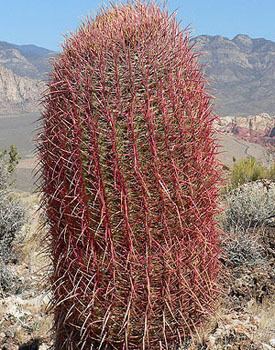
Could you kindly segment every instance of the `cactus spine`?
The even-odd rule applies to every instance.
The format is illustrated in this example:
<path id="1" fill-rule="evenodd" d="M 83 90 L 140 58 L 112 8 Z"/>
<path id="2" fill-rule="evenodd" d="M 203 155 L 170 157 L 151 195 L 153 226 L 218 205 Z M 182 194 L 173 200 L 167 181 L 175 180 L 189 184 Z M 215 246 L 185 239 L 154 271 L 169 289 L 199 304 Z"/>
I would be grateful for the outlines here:
<path id="1" fill-rule="evenodd" d="M 205 91 L 203 78 L 194 53 L 190 47 L 187 32 L 181 32 L 175 18 L 154 4 L 137 3 L 115 6 L 83 24 L 77 32 L 65 41 L 63 51 L 55 61 L 47 94 L 44 99 L 43 126 L 40 147 L 42 170 L 42 187 L 46 209 L 50 250 L 53 266 L 51 278 L 56 339 L 55 350 L 121 349 L 174 349 L 207 317 L 216 296 L 216 282 L 218 271 L 218 235 L 215 221 L 217 190 L 219 171 L 215 157 L 216 149 L 213 134 L 211 100 Z"/>

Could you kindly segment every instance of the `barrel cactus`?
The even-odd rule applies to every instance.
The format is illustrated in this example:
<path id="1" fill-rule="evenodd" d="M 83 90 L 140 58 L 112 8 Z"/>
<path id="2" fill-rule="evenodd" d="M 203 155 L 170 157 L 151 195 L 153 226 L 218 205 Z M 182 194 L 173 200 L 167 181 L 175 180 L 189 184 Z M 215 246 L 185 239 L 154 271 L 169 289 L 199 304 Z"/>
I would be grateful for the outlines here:
<path id="1" fill-rule="evenodd" d="M 40 153 L 42 168 L 42 189 L 46 211 L 49 249 L 53 268 L 51 279 L 56 350 L 119 349 L 176 349 L 201 323 L 212 309 L 217 290 L 216 282 L 218 273 L 218 233 L 215 220 L 219 167 L 215 158 L 216 150 L 212 124 L 215 117 L 211 108 L 211 98 L 205 91 L 205 82 L 190 44 L 187 31 L 181 31 L 174 16 L 169 16 L 168 12 L 151 3 L 134 2 L 105 9 L 94 19 L 88 19 L 75 34 L 66 39 L 62 52 L 53 63 L 53 69 L 44 100 Z"/>

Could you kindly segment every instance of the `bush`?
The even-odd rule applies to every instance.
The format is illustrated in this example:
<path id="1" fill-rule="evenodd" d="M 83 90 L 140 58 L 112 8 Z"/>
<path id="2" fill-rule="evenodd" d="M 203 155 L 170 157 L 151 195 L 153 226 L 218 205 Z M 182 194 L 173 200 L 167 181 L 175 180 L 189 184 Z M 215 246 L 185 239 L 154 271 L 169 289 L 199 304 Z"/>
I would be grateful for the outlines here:
<path id="1" fill-rule="evenodd" d="M 6 189 L 8 182 L 8 173 L 6 167 L 6 166 L 3 160 L 0 159 L 0 191 L 2 191 Z"/>
<path id="2" fill-rule="evenodd" d="M 9 149 L 10 150 L 0 150 L 0 160 L 4 161 L 5 164 L 8 172 L 9 174 L 13 173 L 18 163 L 21 158 L 18 153 L 17 148 L 15 145 L 11 145 Z"/>
<path id="3" fill-rule="evenodd" d="M 275 181 L 275 161 L 269 169 L 268 172 L 268 179 L 273 180 L 271 181 Z"/>
<path id="4" fill-rule="evenodd" d="M 265 250 L 259 239 L 263 232 L 260 227 L 267 225 L 275 218 L 275 184 L 267 180 L 259 180 L 241 186 L 228 192 L 225 199 L 225 209 L 221 218 L 222 227 L 225 232 L 222 242 L 223 259 L 225 264 L 235 267 L 242 266 L 257 266 L 266 263 L 266 257 Z"/>
<path id="5" fill-rule="evenodd" d="M 0 256 L 6 263 L 10 257 L 11 247 L 14 240 L 17 234 L 21 228 L 24 222 L 24 210 L 20 203 L 12 198 L 7 192 L 2 191 L 0 194 Z"/>
<path id="6" fill-rule="evenodd" d="M 4 294 L 8 293 L 13 294 L 17 294 L 20 290 L 22 287 L 22 281 L 13 273 L 10 270 L 6 265 L 0 258 L 0 291 Z"/>
<path id="7" fill-rule="evenodd" d="M 17 149 L 15 145 L 11 145 L 9 149 L 10 150 L 0 150 L 0 191 L 5 189 L 10 185 L 9 181 L 11 177 L 12 173 L 13 174 L 20 159 Z"/>
<path id="8" fill-rule="evenodd" d="M 235 188 L 243 184 L 265 178 L 267 174 L 267 168 L 264 167 L 262 163 L 257 161 L 254 157 L 250 157 L 248 158 L 242 159 L 239 161 L 234 163 L 231 175 L 231 188 Z"/>
<path id="9" fill-rule="evenodd" d="M 233 189 L 246 183 L 253 182 L 258 180 L 267 179 L 274 181 L 275 179 L 275 162 L 269 167 L 264 166 L 262 162 L 258 161 L 253 157 L 244 158 L 236 162 L 233 156 L 234 165 L 230 177 L 230 182 L 229 189 Z"/>
<path id="10" fill-rule="evenodd" d="M 230 265 L 235 267 L 242 266 L 255 266 L 263 264 L 265 261 L 265 255 L 263 246 L 260 243 L 256 234 L 243 234 L 243 232 L 231 232 L 226 234 L 222 242 L 222 248 L 224 257 L 225 265 Z"/>
<path id="11" fill-rule="evenodd" d="M 222 222 L 224 230 L 228 232 L 234 231 L 235 232 L 246 232 L 248 228 L 253 228 L 261 226 L 269 222 L 275 215 L 275 184 L 267 180 L 263 180 L 252 183 L 245 184 L 233 190 L 226 195 L 225 202 L 226 207 L 223 215 Z"/>
<path id="12" fill-rule="evenodd" d="M 13 199 L 9 191 L 10 178 L 15 169 L 17 163 L 19 158 L 16 150 L 15 146 L 11 146 L 10 151 L 1 151 L 0 154 L 0 258 L 6 263 L 10 258 L 11 249 L 12 243 L 22 226 L 24 222 L 24 210 L 20 203 L 17 200 Z"/>

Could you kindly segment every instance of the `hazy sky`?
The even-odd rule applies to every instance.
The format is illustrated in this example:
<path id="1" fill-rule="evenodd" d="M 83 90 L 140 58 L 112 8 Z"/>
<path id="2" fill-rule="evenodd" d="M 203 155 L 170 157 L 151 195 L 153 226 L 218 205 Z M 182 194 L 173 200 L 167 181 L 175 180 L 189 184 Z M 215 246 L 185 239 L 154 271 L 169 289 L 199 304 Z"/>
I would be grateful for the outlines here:
<path id="1" fill-rule="evenodd" d="M 59 46 L 63 39 L 63 35 L 75 30 L 86 15 L 95 15 L 98 8 L 103 4 L 109 2 L 101 0 L 0 0 L 0 41 L 6 41 L 18 44 L 34 44 L 58 51 Z M 216 35 L 222 35 L 231 38 L 240 33 L 247 34 L 253 37 L 263 37 L 275 41 L 275 0 L 167 0 L 170 11 L 177 10 L 178 18 L 184 27 L 190 24 L 191 26 L 193 35 L 205 34 Z"/>

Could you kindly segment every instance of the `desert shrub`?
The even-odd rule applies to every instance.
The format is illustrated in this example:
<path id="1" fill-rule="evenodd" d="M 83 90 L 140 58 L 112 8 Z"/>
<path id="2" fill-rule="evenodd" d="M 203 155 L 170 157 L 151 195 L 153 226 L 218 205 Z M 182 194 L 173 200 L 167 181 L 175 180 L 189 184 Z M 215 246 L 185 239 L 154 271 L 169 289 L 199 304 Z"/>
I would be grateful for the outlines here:
<path id="1" fill-rule="evenodd" d="M 24 222 L 24 210 L 22 206 L 18 200 L 14 199 L 9 190 L 10 179 L 12 174 L 14 171 L 19 158 L 15 147 L 12 145 L 9 151 L 1 151 L 0 154 L 0 258 L 5 262 L 9 261 L 10 256 L 12 243 Z"/>
<path id="2" fill-rule="evenodd" d="M 20 159 L 17 149 L 15 145 L 11 145 L 9 149 L 10 150 L 0 150 L 0 191 L 6 189 L 10 184 L 11 175 L 13 174 Z"/>
<path id="3" fill-rule="evenodd" d="M 256 233 L 243 234 L 243 231 L 238 231 L 226 233 L 222 242 L 223 259 L 225 263 L 225 265 L 229 265 L 234 267 L 243 266 L 255 266 L 263 264 L 265 261 L 265 254 L 264 249 L 260 242 Z"/>
<path id="4" fill-rule="evenodd" d="M 227 232 L 241 232 L 245 233 L 247 229 L 262 226 L 273 218 L 275 214 L 275 184 L 266 180 L 259 181 L 251 183 L 245 184 L 229 192 L 225 197 L 225 210 L 222 217 L 222 221 L 223 229 Z"/>
<path id="5" fill-rule="evenodd" d="M 11 249 L 12 243 L 24 222 L 24 210 L 21 204 L 17 201 L 12 198 L 9 193 L 2 191 L 0 194 L 0 257 L 5 261 L 9 260 Z"/>
<path id="6" fill-rule="evenodd" d="M 4 294 L 8 293 L 13 294 L 15 294 L 19 292 L 22 287 L 22 281 L 13 273 L 11 271 L 1 258 L 0 259 L 0 292 Z"/>
<path id="7" fill-rule="evenodd" d="M 11 145 L 9 149 L 10 150 L 3 149 L 5 150 L 0 150 L 0 161 L 1 159 L 4 163 L 6 167 L 9 174 L 13 173 L 21 157 L 20 156 L 15 145 Z"/>
<path id="8" fill-rule="evenodd" d="M 263 164 L 255 159 L 254 157 L 249 157 L 240 160 L 236 162 L 234 162 L 233 168 L 231 174 L 230 183 L 231 181 L 231 188 L 235 188 L 243 184 L 265 178 L 267 175 L 267 168 L 263 166 Z"/>
<path id="9" fill-rule="evenodd" d="M 264 231 L 262 230 L 263 226 L 269 224 L 275 213 L 275 184 L 267 180 L 259 180 L 257 181 L 248 183 L 230 191 L 226 194 L 224 199 L 225 209 L 221 217 L 221 222 L 224 233 L 222 243 L 223 260 L 225 264 L 235 267 L 242 266 L 257 266 L 266 263 L 266 255 L 265 250 L 261 242 L 261 235 Z"/>
<path id="10" fill-rule="evenodd" d="M 268 170 L 268 177 L 267 175 L 268 179 L 272 180 L 270 181 L 275 181 L 275 162 L 273 162 L 273 164 L 271 166 Z"/>
<path id="11" fill-rule="evenodd" d="M 0 156 L 0 191 L 2 191 L 7 188 L 8 182 L 8 178 L 9 178 L 7 169 L 6 164 Z"/>

